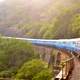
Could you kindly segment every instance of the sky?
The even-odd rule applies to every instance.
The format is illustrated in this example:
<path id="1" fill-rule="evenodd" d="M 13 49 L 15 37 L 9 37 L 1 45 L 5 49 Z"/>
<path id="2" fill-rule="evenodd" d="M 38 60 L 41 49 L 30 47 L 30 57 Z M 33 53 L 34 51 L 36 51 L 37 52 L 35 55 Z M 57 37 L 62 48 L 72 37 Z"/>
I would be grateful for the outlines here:
<path id="1" fill-rule="evenodd" d="M 0 2 L 6 1 L 4 0 L 0 0 Z"/>

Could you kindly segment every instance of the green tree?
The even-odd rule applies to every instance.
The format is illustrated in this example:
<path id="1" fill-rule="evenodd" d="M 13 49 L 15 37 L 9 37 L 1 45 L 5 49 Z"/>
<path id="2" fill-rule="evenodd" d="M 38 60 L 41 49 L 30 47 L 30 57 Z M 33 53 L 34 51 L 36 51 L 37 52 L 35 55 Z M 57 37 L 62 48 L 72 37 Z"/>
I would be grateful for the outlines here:
<path id="1" fill-rule="evenodd" d="M 25 64 L 21 67 L 16 76 L 16 79 L 14 80 L 21 80 L 19 79 L 30 80 L 50 80 L 52 77 L 52 73 L 51 69 L 48 69 L 48 65 L 44 62 L 43 61 L 38 59 L 35 59 L 26 63 L 23 63 Z"/>
<path id="2" fill-rule="evenodd" d="M 37 58 L 38 57 L 37 52 L 34 51 L 32 45 L 29 43 L 25 41 L 18 40 L 12 39 L 4 39 L 0 38 L 0 76 L 3 77 L 5 75 L 7 78 L 6 73 L 7 75 L 9 72 L 9 76 L 12 76 L 14 72 L 14 74 L 15 74 L 18 68 L 22 65 L 23 65 L 24 62 L 31 60 L 34 58 Z"/>
<path id="3" fill-rule="evenodd" d="M 35 75 L 37 76 L 34 76 L 32 80 L 51 80 L 52 76 L 52 71 L 50 69 L 46 69 L 44 70 L 43 70 L 39 73 Z"/>
<path id="4" fill-rule="evenodd" d="M 71 25 L 70 26 L 72 30 L 73 36 L 76 37 L 80 37 L 80 14 L 79 13 L 75 15 L 74 16 L 72 19 Z"/>

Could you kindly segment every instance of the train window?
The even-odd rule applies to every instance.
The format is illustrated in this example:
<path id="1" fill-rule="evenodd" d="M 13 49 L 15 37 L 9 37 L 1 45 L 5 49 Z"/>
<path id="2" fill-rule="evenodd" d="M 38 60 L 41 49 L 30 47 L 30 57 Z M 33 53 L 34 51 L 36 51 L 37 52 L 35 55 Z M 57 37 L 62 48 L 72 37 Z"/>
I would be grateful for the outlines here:
<path id="1" fill-rule="evenodd" d="M 76 47 L 79 47 L 80 49 L 80 41 L 77 41 L 76 43 Z"/>

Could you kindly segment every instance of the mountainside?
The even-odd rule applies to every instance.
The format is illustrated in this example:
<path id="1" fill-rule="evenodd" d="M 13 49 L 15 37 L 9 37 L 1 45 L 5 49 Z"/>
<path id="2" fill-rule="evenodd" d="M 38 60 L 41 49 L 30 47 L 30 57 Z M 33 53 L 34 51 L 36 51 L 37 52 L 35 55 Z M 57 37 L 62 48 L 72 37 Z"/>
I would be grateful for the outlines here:
<path id="1" fill-rule="evenodd" d="M 40 0 L 16 0 L 18 1 L 14 0 L 4 0 L 4 2 L 0 3 L 0 32 L 2 35 L 13 36 L 25 37 L 42 38 L 71 38 L 80 37 L 80 27 L 79 29 L 80 23 L 79 25 L 80 19 L 80 5 L 79 7 L 80 3 L 80 0 L 44 0 L 46 1 Z M 78 19 L 75 19 L 77 15 Z M 75 29 L 75 27 L 76 25 L 77 29 Z M 72 25 L 70 24 L 74 24 L 74 26 Z M 75 32 L 74 29 L 76 30 Z"/>
<path id="2" fill-rule="evenodd" d="M 31 38 L 41 38 L 50 39 L 69 38 L 80 38 L 80 0 L 0 0 L 0 37 L 3 35 L 6 36 L 22 37 Z M 52 80 L 53 77 L 53 80 L 60 70 L 62 70 L 67 67 L 66 66 L 64 62 L 65 61 L 69 58 L 69 57 L 63 54 L 67 52 L 66 50 L 60 50 L 44 46 L 35 46 L 25 41 L 13 39 L 10 39 L 0 38 L 0 74 L 0 79 L 9 80 Z M 70 63 L 73 64 L 73 60 L 71 60 Z M 73 56 L 71 56 L 67 54 L 71 58 Z M 73 69 L 70 67 L 69 65 L 70 69 Z M 69 72 L 72 70 L 68 70 Z M 76 52 L 75 54 L 77 54 Z M 68 67 L 68 64 L 67 65 Z M 63 69 L 62 68 L 63 66 Z M 57 73 L 56 72 L 57 70 Z"/>

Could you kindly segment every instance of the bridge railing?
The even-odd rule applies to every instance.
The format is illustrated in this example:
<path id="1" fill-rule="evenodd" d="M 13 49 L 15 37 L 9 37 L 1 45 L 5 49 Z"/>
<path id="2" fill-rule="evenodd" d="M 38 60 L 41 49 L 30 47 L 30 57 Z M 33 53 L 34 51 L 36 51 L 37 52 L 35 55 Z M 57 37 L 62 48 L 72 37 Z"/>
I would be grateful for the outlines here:
<path id="1" fill-rule="evenodd" d="M 61 64 L 61 69 L 59 73 L 55 78 L 55 80 L 66 80 L 67 79 L 69 74 L 71 74 L 72 71 L 74 67 L 74 61 L 73 63 L 74 58 L 70 58 L 70 59 L 65 60 L 67 61 L 62 61 Z"/>

